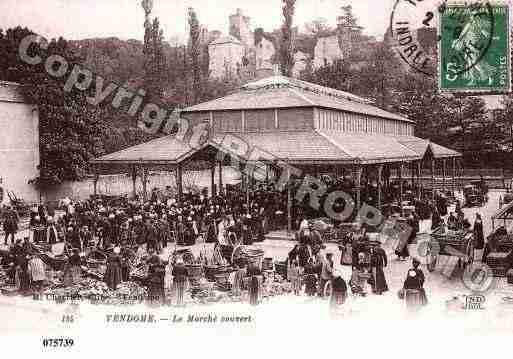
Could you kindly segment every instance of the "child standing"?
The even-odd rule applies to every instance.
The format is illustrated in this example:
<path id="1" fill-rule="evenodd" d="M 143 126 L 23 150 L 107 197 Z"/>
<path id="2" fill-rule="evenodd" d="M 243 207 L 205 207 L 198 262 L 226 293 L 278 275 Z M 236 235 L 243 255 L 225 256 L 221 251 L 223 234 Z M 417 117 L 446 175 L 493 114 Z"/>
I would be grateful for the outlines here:
<path id="1" fill-rule="evenodd" d="M 303 271 L 301 267 L 299 267 L 298 262 L 297 260 L 293 260 L 291 266 L 289 273 L 289 280 L 291 281 L 293 290 L 295 295 L 300 295 L 302 286 L 301 284 Z"/>

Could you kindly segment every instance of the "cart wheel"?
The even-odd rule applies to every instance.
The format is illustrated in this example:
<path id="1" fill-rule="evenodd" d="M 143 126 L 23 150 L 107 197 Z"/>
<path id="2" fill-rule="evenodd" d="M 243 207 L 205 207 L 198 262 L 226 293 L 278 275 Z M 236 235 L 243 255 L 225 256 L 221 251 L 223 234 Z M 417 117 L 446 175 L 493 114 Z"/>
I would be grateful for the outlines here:
<path id="1" fill-rule="evenodd" d="M 324 291 L 324 297 L 331 297 L 332 291 L 332 286 L 331 281 L 329 281 L 325 284 Z"/>

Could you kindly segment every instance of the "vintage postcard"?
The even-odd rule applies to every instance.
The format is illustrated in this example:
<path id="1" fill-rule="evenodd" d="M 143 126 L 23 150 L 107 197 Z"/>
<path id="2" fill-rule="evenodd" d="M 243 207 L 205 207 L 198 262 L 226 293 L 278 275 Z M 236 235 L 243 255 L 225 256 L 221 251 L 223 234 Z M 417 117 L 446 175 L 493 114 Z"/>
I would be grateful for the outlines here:
<path id="1" fill-rule="evenodd" d="M 507 1 L 373 0 L 0 0 L 0 347 L 5 357 L 22 355 L 148 357 L 158 355 L 189 358 L 216 357 L 458 357 L 480 358 L 508 354 L 513 327 L 513 97 L 511 91 L 511 3 Z"/>

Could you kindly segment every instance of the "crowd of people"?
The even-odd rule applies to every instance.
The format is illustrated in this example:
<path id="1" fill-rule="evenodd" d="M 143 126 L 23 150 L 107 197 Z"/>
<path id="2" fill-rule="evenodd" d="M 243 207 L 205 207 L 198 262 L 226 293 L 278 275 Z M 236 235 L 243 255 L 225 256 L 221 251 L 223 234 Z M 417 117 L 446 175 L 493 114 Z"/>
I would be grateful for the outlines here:
<path id="1" fill-rule="evenodd" d="M 9 274 L 20 290 L 27 290 L 30 282 L 37 291 L 44 279 L 44 264 L 33 245 L 53 245 L 62 242 L 68 255 L 64 276 L 65 285 L 72 285 L 81 279 L 83 259 L 83 252 L 89 249 L 99 249 L 107 254 L 104 280 L 108 287 L 115 290 L 119 284 L 130 279 L 131 256 L 135 251 L 138 256 L 144 255 L 149 268 L 145 283 L 152 295 L 164 297 L 164 292 L 169 286 L 169 277 L 173 278 L 172 285 L 176 292 L 178 304 L 182 304 L 187 272 L 182 258 L 170 259 L 166 267 L 160 256 L 171 241 L 179 246 L 190 246 L 199 241 L 216 244 L 225 260 L 231 263 L 231 250 L 238 244 L 250 245 L 257 241 L 263 241 L 266 233 L 271 229 L 281 227 L 286 221 L 287 196 L 271 187 L 261 186 L 249 193 L 228 189 L 222 194 L 210 198 L 205 194 L 186 194 L 179 202 L 172 196 L 162 196 L 155 190 L 147 201 L 131 200 L 120 198 L 108 201 L 97 198 L 74 202 L 68 199 L 62 201 L 60 214 L 51 204 L 34 207 L 30 215 L 31 238 L 13 241 L 18 228 L 19 218 L 13 208 L 5 207 L 1 216 L 5 235 L 5 245 L 10 238 L 12 245 L 7 257 L 13 265 Z M 372 227 L 357 224 L 340 245 L 340 265 L 351 265 L 352 273 L 348 284 L 342 277 L 341 272 L 335 269 L 333 253 L 325 253 L 322 235 L 314 228 L 309 220 L 317 215 L 307 212 L 299 204 L 294 211 L 297 244 L 288 255 L 287 277 L 296 295 L 302 294 L 323 297 L 330 292 L 333 304 L 343 304 L 349 288 L 354 295 L 365 296 L 370 292 L 380 295 L 389 290 L 384 269 L 389 265 L 387 256 L 379 241 L 370 240 Z M 432 230 L 443 227 L 453 230 L 470 230 L 471 226 L 457 201 L 455 213 L 447 213 L 447 199 L 437 192 L 434 201 L 418 202 L 403 221 L 412 229 L 407 238 L 395 251 L 400 260 L 411 258 L 407 247 L 414 242 L 421 218 L 417 213 L 428 210 L 432 219 Z M 258 293 L 265 281 L 261 268 L 233 263 L 235 267 L 232 290 L 239 295 L 243 286 L 243 278 L 251 278 L 248 285 L 251 304 L 258 304 Z M 425 303 L 424 277 L 415 258 L 402 289 L 419 290 Z M 478 213 L 473 228 L 479 249 L 485 245 L 481 218 Z M 350 183 L 331 183 L 334 186 L 350 187 Z"/>

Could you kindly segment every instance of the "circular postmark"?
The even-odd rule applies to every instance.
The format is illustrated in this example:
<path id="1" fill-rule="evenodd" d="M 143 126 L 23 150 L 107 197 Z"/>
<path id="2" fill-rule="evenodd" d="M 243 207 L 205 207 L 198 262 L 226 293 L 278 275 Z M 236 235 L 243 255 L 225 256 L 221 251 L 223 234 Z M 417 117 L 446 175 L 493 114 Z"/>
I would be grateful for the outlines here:
<path id="1" fill-rule="evenodd" d="M 486 0 L 476 0 L 469 2 L 457 2 L 449 0 L 396 0 L 392 11 L 390 23 L 390 32 L 394 48 L 400 57 L 405 63 L 416 71 L 431 77 L 435 77 L 439 69 L 446 69 L 453 77 L 470 70 L 479 63 L 490 47 L 492 40 L 495 26 L 492 6 Z"/>

